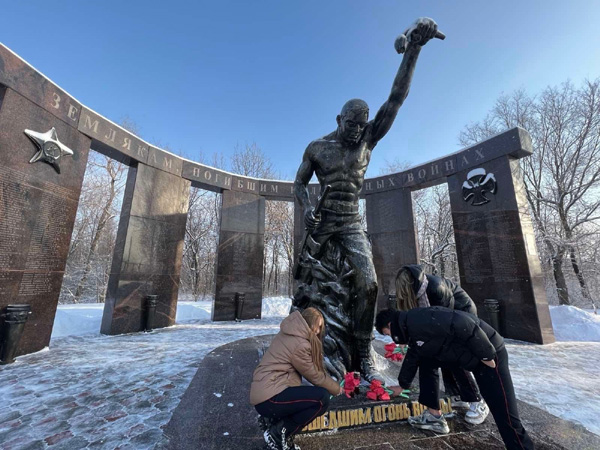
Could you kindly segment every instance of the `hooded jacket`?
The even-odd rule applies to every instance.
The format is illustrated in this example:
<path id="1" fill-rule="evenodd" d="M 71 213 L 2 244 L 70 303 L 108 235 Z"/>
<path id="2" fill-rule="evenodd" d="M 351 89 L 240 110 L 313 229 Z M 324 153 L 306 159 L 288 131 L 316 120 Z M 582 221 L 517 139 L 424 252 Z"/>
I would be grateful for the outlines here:
<path id="1" fill-rule="evenodd" d="M 421 265 L 407 265 L 402 268 L 409 270 L 415 281 L 413 287 L 415 294 L 417 294 L 426 277 L 428 281 L 426 292 L 429 302 L 433 306 L 441 306 L 477 315 L 477 308 L 470 296 L 459 286 L 450 280 L 426 273 Z"/>
<path id="2" fill-rule="evenodd" d="M 274 338 L 271 344 L 254 372 L 250 390 L 250 404 L 256 405 L 265 401 L 280 393 L 289 387 L 300 386 L 302 376 L 315 386 L 323 387 L 333 395 L 338 395 L 340 388 L 339 384 L 325 373 L 318 371 L 313 362 L 309 338 L 311 330 L 299 311 L 295 311 L 283 320 L 280 326 L 280 331 Z"/>
<path id="3" fill-rule="evenodd" d="M 474 370 L 481 360 L 493 360 L 498 351 L 504 350 L 504 340 L 491 326 L 470 314 L 442 307 L 430 307 L 428 308 L 416 308 L 409 311 L 395 311 L 395 320 L 391 322 L 391 331 L 392 339 L 398 344 L 408 344 L 409 348 L 401 368 L 398 380 L 401 387 L 405 389 L 411 385 L 421 360 L 432 360 L 441 366 L 459 367 L 466 370 Z"/>

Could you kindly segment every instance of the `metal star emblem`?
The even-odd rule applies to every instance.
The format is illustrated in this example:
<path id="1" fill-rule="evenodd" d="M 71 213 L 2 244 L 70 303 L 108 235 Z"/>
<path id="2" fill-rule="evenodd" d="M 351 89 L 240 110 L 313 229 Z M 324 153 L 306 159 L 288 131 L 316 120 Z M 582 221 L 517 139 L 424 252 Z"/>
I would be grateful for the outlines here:
<path id="1" fill-rule="evenodd" d="M 59 159 L 63 156 L 72 156 L 74 152 L 58 140 L 57 133 L 54 127 L 45 133 L 40 133 L 27 129 L 23 131 L 33 142 L 39 149 L 37 153 L 31 158 L 30 163 L 41 161 L 48 163 L 60 174 Z"/>

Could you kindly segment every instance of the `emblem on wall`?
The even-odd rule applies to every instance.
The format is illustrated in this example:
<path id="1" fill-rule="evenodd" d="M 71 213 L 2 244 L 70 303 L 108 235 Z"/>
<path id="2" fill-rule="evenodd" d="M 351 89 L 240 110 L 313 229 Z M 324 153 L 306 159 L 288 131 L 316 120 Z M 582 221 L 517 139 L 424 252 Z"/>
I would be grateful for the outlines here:
<path id="1" fill-rule="evenodd" d="M 55 128 L 54 127 L 45 133 L 40 133 L 27 129 L 23 131 L 33 142 L 39 149 L 37 153 L 31 158 L 30 163 L 41 161 L 45 162 L 51 165 L 59 175 L 61 173 L 59 163 L 60 158 L 63 156 L 73 156 L 73 151 L 59 141 L 57 135 Z"/>
<path id="2" fill-rule="evenodd" d="M 462 186 L 462 192 L 464 201 L 469 202 L 470 200 L 472 206 L 479 206 L 487 203 L 491 200 L 486 197 L 485 193 L 495 194 L 497 189 L 496 179 L 493 173 L 486 173 L 485 169 L 481 168 L 477 168 L 470 171 L 467 175 L 467 179 Z"/>

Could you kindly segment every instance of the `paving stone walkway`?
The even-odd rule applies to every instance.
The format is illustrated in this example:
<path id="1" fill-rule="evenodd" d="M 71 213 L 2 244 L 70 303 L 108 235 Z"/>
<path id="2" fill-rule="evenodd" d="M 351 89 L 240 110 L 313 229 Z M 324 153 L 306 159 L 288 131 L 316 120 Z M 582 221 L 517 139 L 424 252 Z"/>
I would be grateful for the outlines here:
<path id="1" fill-rule="evenodd" d="M 169 420 L 205 355 L 218 346 L 240 338 L 277 332 L 281 318 L 270 318 L 260 321 L 210 323 L 202 322 L 176 326 L 147 333 L 113 336 L 94 335 L 54 339 L 50 349 L 18 358 L 15 364 L 0 367 L 0 450 L 47 449 L 151 449 L 164 440 L 162 428 Z"/>

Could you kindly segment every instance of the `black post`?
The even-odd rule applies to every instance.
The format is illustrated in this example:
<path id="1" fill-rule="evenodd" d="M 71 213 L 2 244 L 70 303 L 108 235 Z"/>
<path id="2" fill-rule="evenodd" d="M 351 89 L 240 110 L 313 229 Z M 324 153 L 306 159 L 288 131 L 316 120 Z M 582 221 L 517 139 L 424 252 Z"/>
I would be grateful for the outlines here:
<path id="1" fill-rule="evenodd" d="M 484 299 L 484 308 L 486 309 L 489 319 L 489 324 L 499 333 L 501 333 L 500 328 L 500 304 L 498 300 L 494 299 Z"/>
<path id="2" fill-rule="evenodd" d="M 4 365 L 9 364 L 14 362 L 14 357 L 28 317 L 31 313 L 31 305 L 25 304 L 19 304 L 15 305 L 8 305 L 5 312 L 2 316 L 4 317 L 4 326 L 2 332 L 2 344 L 0 354 L 0 364 Z"/>
<path id="3" fill-rule="evenodd" d="M 245 293 L 237 292 L 235 294 L 235 321 L 240 321 L 242 320 L 242 316 L 245 297 Z"/>
<path id="4" fill-rule="evenodd" d="M 387 300 L 387 308 L 395 310 L 399 309 L 398 308 L 397 303 L 397 299 L 395 294 L 389 294 Z"/>
<path id="5" fill-rule="evenodd" d="M 146 299 L 146 303 L 145 326 L 145 331 L 150 331 L 154 328 L 155 318 L 157 299 L 158 295 L 147 295 L 145 299 Z"/>

